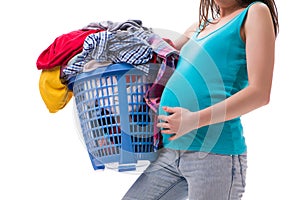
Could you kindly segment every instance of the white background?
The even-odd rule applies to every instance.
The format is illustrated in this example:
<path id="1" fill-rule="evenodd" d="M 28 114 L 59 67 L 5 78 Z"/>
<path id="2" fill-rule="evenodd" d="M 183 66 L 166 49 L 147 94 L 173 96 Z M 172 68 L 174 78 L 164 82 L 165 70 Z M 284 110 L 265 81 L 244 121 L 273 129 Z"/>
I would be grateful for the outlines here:
<path id="1" fill-rule="evenodd" d="M 138 175 L 119 173 L 111 170 L 99 171 L 94 171 L 77 131 L 73 115 L 73 105 L 72 101 L 62 110 L 54 114 L 49 113 L 39 94 L 38 83 L 40 72 L 35 65 L 37 57 L 45 49 L 60 35 L 81 28 L 91 22 L 108 20 L 117 21 L 124 21 L 128 19 L 141 19 L 145 26 L 171 30 L 182 33 L 192 22 L 197 20 L 199 0 L 182 1 L 158 0 L 147 1 L 133 0 L 124 1 L 120 0 L 96 1 L 91 0 L 79 1 L 70 1 L 56 0 L 46 1 L 30 0 L 24 1 L 17 0 L 13 1 L 2 1 L 0 6 L 1 32 L 0 42 L 1 70 L 1 96 L 0 100 L 1 126 L 0 151 L 0 199 L 6 200 L 27 199 L 35 200 L 60 199 L 88 199 L 119 200 L 135 180 Z M 277 0 L 280 19 L 280 33 L 277 40 L 273 90 L 270 104 L 243 117 L 249 157 L 246 192 L 243 200 L 290 199 L 300 199 L 299 190 L 300 169 L 299 161 L 299 99 L 299 50 L 300 44 L 299 40 L 300 30 L 297 23 L 299 8 L 299 2 L 294 0 Z"/>

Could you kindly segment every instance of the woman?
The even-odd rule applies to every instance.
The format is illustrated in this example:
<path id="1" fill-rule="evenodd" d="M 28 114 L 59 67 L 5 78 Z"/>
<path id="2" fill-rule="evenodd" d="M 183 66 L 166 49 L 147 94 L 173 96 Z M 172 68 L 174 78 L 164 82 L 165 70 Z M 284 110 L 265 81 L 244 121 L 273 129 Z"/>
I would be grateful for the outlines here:
<path id="1" fill-rule="evenodd" d="M 274 0 L 266 0 L 258 2 L 242 0 L 201 0 L 199 23 L 192 25 L 176 43 L 176 47 L 180 50 L 180 56 L 176 70 L 166 85 L 161 98 L 159 113 L 160 122 L 156 125 L 162 129 L 164 147 L 161 151 L 158 159 L 148 167 L 129 190 L 123 199 L 138 200 L 155 199 L 177 200 L 181 199 L 198 200 L 232 200 L 241 199 L 244 192 L 247 163 L 246 151 L 247 150 L 240 117 L 241 116 L 269 103 L 274 63 L 275 39 L 278 32 L 278 24 L 277 9 Z"/>

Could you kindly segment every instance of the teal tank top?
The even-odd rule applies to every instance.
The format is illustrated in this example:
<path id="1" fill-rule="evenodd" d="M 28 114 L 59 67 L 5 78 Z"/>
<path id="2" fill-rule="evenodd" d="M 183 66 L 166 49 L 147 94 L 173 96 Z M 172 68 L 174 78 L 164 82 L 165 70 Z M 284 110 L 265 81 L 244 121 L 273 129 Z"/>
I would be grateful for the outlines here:
<path id="1" fill-rule="evenodd" d="M 222 27 L 201 38 L 197 37 L 200 31 L 200 28 L 187 43 L 182 47 L 176 69 L 168 81 L 163 92 L 160 103 L 159 114 L 168 115 L 162 110 L 162 106 L 179 107 L 187 108 L 191 111 L 198 111 L 205 108 L 222 101 L 246 87 L 248 83 L 245 44 L 240 35 L 240 30 L 248 10 L 251 4 Z M 240 117 L 221 123 L 214 124 L 197 129 L 173 141 L 167 139 L 171 136 L 163 133 L 163 147 L 179 150 L 199 151 L 232 155 L 241 154 L 246 151 L 246 145 L 243 133 L 243 129 Z"/>

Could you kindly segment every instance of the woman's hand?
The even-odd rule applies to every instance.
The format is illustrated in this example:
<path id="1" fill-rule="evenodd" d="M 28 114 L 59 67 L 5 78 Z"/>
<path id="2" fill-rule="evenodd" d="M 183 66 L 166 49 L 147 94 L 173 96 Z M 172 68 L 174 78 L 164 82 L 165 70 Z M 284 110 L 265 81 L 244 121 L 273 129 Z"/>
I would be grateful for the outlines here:
<path id="1" fill-rule="evenodd" d="M 193 130 L 198 128 L 200 118 L 198 112 L 192 112 L 184 108 L 178 107 L 169 107 L 163 106 L 163 110 L 171 114 L 167 116 L 165 115 L 160 115 L 159 114 L 158 119 L 162 121 L 158 123 L 157 127 L 164 129 L 160 132 L 164 134 L 169 134 L 174 135 L 168 139 L 170 140 L 174 140 L 180 137 Z"/>

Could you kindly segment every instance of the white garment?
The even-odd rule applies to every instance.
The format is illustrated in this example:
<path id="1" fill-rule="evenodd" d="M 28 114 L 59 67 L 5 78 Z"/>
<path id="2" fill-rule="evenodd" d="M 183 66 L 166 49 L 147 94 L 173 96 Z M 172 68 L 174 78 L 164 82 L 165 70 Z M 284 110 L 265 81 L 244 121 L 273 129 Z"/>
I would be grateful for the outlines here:
<path id="1" fill-rule="evenodd" d="M 96 60 L 92 60 L 88 62 L 83 66 L 83 72 L 87 72 L 92 71 L 98 68 L 102 67 L 106 67 L 111 64 L 113 63 L 109 61 L 103 62 L 99 62 Z"/>

